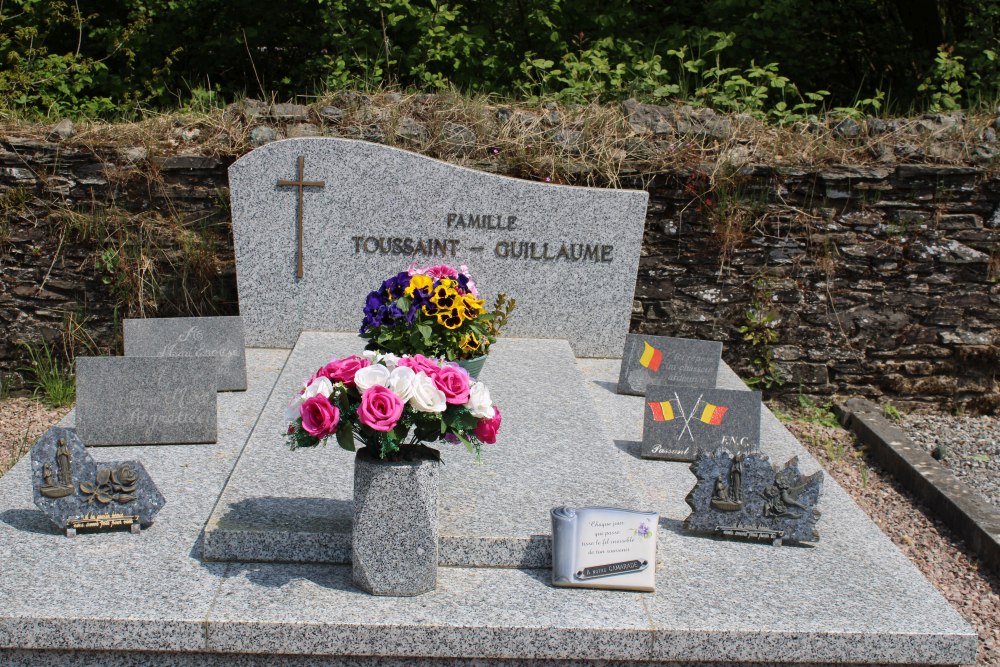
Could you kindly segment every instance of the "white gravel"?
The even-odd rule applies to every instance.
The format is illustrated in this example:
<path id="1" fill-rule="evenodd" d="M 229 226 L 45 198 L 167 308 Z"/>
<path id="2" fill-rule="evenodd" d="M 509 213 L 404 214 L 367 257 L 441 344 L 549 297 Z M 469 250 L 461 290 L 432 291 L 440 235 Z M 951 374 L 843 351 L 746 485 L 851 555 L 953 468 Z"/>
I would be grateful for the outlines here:
<path id="1" fill-rule="evenodd" d="M 966 484 L 976 490 L 993 505 L 1000 510 L 1000 418 L 991 416 L 953 416 L 945 414 L 916 414 L 905 416 L 901 425 L 904 431 L 913 442 L 921 445 L 947 466 Z"/>

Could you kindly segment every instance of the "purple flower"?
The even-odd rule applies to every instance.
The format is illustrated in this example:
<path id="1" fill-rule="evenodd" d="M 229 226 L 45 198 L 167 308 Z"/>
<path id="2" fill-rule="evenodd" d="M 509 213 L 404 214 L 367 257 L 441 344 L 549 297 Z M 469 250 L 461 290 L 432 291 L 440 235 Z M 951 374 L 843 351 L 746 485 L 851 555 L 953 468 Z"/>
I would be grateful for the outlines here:
<path id="1" fill-rule="evenodd" d="M 404 271 L 384 281 L 382 287 L 385 292 L 390 298 L 395 299 L 403 296 L 404 292 L 410 281 L 410 277 L 408 271 Z"/>

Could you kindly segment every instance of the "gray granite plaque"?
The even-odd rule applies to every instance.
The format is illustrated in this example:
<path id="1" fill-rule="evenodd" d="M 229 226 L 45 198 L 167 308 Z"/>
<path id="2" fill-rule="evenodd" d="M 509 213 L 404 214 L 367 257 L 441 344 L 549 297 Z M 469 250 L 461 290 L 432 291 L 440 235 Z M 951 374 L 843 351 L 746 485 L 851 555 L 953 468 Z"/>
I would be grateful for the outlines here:
<path id="1" fill-rule="evenodd" d="M 81 440 L 73 429 L 52 427 L 38 440 L 31 450 L 31 460 L 34 503 L 55 525 L 71 534 L 78 529 L 149 526 L 165 501 L 141 463 L 134 461 L 96 463 L 86 450 Z"/>
<path id="2" fill-rule="evenodd" d="M 806 477 L 799 472 L 797 458 L 793 458 L 780 469 L 770 464 L 763 454 L 733 455 L 723 449 L 710 453 L 702 453 L 690 466 L 698 481 L 685 500 L 693 511 L 683 524 L 688 530 L 730 537 L 770 540 L 779 545 L 784 542 L 815 542 L 820 538 L 815 525 L 821 513 L 816 508 L 822 489 L 823 474 L 820 470 Z"/>
<path id="3" fill-rule="evenodd" d="M 711 452 L 721 447 L 735 454 L 758 451 L 760 442 L 761 396 L 759 392 L 718 389 L 702 389 L 672 385 L 649 385 L 646 392 L 642 449 L 642 458 L 678 461 L 693 461 L 700 452 Z"/>
<path id="4" fill-rule="evenodd" d="M 124 344 L 125 356 L 146 357 L 166 357 L 183 356 L 212 358 L 218 362 L 217 377 L 217 387 L 218 391 L 247 390 L 244 333 L 242 319 L 237 316 L 215 317 L 124 319 Z"/>
<path id="5" fill-rule="evenodd" d="M 659 513 L 635 511 L 604 507 L 558 507 L 551 510 L 553 537 L 553 582 L 554 586 L 648 591 L 655 591 L 656 536 Z"/>
<path id="6" fill-rule="evenodd" d="M 644 395 L 649 384 L 667 384 L 694 387 L 715 388 L 722 349 L 722 342 L 680 338 L 629 334 L 626 338 L 618 384 L 618 394 Z"/>
<path id="7" fill-rule="evenodd" d="M 76 384 L 77 390 L 76 419 L 77 433 L 86 446 L 109 445 L 215 443 L 217 435 L 216 359 L 207 357 L 76 357 Z"/>
<path id="8" fill-rule="evenodd" d="M 568 339 L 577 356 L 618 356 L 628 329 L 648 196 L 646 192 L 551 185 L 474 171 L 394 148 L 354 140 L 314 137 L 272 142 L 238 159 L 229 170 L 238 287 L 248 346 L 291 348 L 302 330 L 354 332 L 360 327 L 365 295 L 412 263 L 467 265 L 489 306 L 501 290 L 519 304 L 504 332 L 509 336 Z"/>

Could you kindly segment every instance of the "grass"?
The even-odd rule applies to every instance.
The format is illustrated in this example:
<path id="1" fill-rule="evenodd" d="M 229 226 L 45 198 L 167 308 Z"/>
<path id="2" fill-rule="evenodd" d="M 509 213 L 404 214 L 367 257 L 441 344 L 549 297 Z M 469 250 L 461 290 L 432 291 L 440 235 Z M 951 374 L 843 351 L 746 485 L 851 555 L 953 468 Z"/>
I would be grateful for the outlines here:
<path id="1" fill-rule="evenodd" d="M 65 368 L 54 348 L 50 348 L 47 342 L 42 340 L 40 344 L 20 343 L 28 355 L 29 365 L 20 369 L 32 375 L 27 381 L 28 386 L 34 389 L 34 396 L 52 407 L 63 407 L 71 405 L 75 400 L 75 378 L 71 370 Z"/>
<path id="2" fill-rule="evenodd" d="M 903 413 L 895 406 L 891 402 L 885 404 L 883 407 L 883 415 L 889 420 L 895 423 L 901 422 L 903 418 Z"/>
<path id="3" fill-rule="evenodd" d="M 832 428 L 840 428 L 840 424 L 832 410 L 832 406 L 829 402 L 823 403 L 818 403 L 808 396 L 805 395 L 800 392 L 798 399 L 801 420 L 810 423 Z"/>
<path id="4" fill-rule="evenodd" d="M 30 425 L 25 431 L 20 443 L 14 446 L 13 450 L 11 450 L 5 460 L 0 460 L 0 477 L 4 474 L 16 464 L 29 450 L 32 444 L 30 436 L 31 428 Z"/>

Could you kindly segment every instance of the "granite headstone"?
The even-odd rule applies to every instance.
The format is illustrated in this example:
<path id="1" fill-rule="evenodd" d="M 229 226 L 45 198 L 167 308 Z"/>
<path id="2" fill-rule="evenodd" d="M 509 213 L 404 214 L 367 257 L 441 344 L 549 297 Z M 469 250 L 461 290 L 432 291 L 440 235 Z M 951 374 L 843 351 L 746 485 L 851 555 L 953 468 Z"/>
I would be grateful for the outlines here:
<path id="1" fill-rule="evenodd" d="M 683 524 L 690 531 L 729 537 L 771 540 L 775 544 L 819 541 L 816 525 L 820 513 L 817 506 L 822 490 L 823 473 L 818 471 L 806 477 L 800 473 L 797 458 L 793 458 L 780 469 L 771 465 L 766 456 L 759 453 L 735 456 L 721 449 L 700 455 L 690 466 L 698 481 L 685 500 L 693 511 Z"/>
<path id="2" fill-rule="evenodd" d="M 722 342 L 672 337 L 651 336 L 640 334 L 629 334 L 626 338 L 618 385 L 618 394 L 644 395 L 648 385 L 659 384 L 711 388 L 715 387 L 722 349 Z"/>
<path id="3" fill-rule="evenodd" d="M 119 526 L 148 527 L 164 504 L 165 500 L 141 463 L 137 461 L 95 462 L 73 429 L 52 427 L 31 448 L 31 461 L 34 503 L 55 525 L 71 534 L 77 529 L 92 528 L 110 528 Z"/>
<path id="4" fill-rule="evenodd" d="M 501 291 L 519 303 L 504 335 L 568 340 L 577 356 L 611 357 L 620 354 L 629 323 L 648 196 L 644 191 L 584 188 L 539 183 L 475 171 L 383 145 L 344 139 L 309 137 L 272 142 L 245 155 L 229 168 L 238 290 L 248 346 L 291 348 L 302 330 L 355 332 L 359 328 L 365 295 L 412 263 L 467 265 L 489 306 Z"/>
<path id="5" fill-rule="evenodd" d="M 222 391 L 245 391 L 247 386 L 244 334 L 242 319 L 238 316 L 124 319 L 124 346 L 125 356 L 145 357 L 173 357 L 178 356 L 207 357 L 218 361 L 217 378 L 217 390 Z"/>
<path id="6" fill-rule="evenodd" d="M 760 443 L 761 393 L 735 390 L 695 388 L 670 385 L 649 385 L 646 392 L 642 448 L 641 457 L 677 461 L 693 461 L 700 452 L 710 452 L 722 447 L 735 454 L 758 451 Z"/>
<path id="7" fill-rule="evenodd" d="M 658 513 L 599 507 L 572 508 L 563 506 L 551 509 L 552 537 L 553 586 L 648 591 L 655 591 L 655 577 Z"/>
<path id="8" fill-rule="evenodd" d="M 109 445 L 215 443 L 217 436 L 217 360 L 207 357 L 76 357 L 76 423 L 77 433 L 86 446 Z"/>

